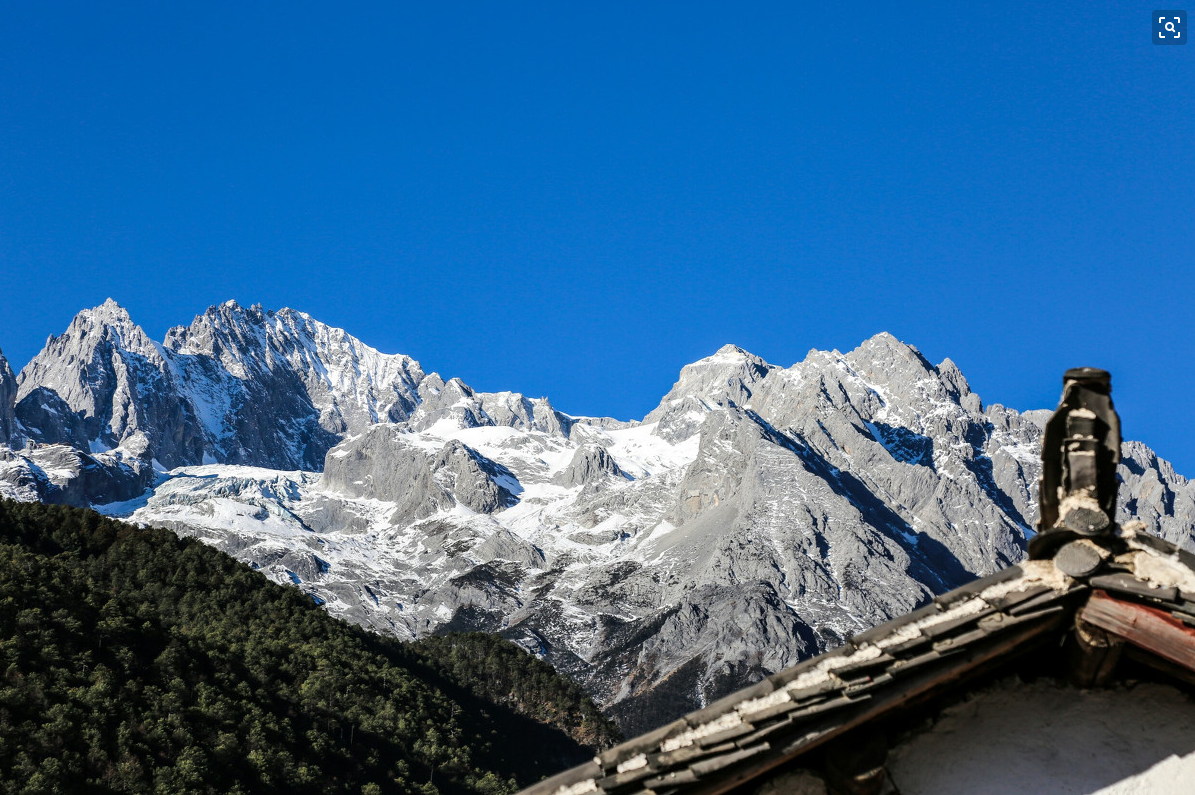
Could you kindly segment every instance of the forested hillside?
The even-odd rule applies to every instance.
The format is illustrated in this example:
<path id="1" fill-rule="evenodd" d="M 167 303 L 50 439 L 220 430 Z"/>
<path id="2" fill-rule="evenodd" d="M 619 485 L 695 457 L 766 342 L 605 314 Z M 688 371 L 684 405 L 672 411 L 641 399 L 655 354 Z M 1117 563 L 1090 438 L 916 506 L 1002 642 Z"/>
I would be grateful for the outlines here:
<path id="1" fill-rule="evenodd" d="M 620 738 L 616 725 L 602 714 L 597 706 L 577 683 L 557 673 L 549 664 L 529 655 L 517 646 L 496 635 L 484 633 L 453 633 L 446 635 L 428 637 L 412 645 L 437 673 L 463 685 L 479 697 L 514 709 L 517 713 L 564 730 L 572 738 L 587 747 L 607 747 Z"/>
<path id="2" fill-rule="evenodd" d="M 452 636 L 413 646 L 380 637 L 330 617 L 296 589 L 280 586 L 217 550 L 162 530 L 136 528 L 81 509 L 0 501 L 0 791 L 9 793 L 113 792 L 148 793 L 353 792 L 507 792 L 593 754 L 592 745 L 610 744 L 616 732 L 573 683 L 507 643 L 479 635 Z M 554 720 L 573 735 L 547 725 Z"/>

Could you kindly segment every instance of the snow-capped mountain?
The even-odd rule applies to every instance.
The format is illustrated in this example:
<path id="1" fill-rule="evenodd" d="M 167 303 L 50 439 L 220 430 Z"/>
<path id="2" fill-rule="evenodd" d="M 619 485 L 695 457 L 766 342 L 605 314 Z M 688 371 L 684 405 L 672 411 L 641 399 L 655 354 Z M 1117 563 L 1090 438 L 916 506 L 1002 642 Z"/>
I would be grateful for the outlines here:
<path id="1" fill-rule="evenodd" d="M 111 300 L 99 307 L 78 313 L 62 336 L 49 338 L 43 350 L 22 370 L 18 379 L 16 414 L 33 439 L 46 444 L 62 444 L 100 453 L 119 448 L 133 457 L 159 461 L 165 468 L 201 462 L 205 443 L 192 406 L 181 395 L 166 351 L 132 322 L 127 312 Z"/>
<path id="2" fill-rule="evenodd" d="M 792 368 L 777 367 L 732 345 L 684 368 L 674 387 L 641 422 L 572 416 L 516 393 L 482 393 L 424 370 L 409 357 L 383 354 L 292 309 L 270 312 L 227 303 L 152 344 L 115 304 L 84 312 L 21 373 L 15 440 L 0 462 L 0 495 L 65 501 L 90 499 L 79 473 L 115 472 L 142 479 L 115 498 L 111 485 L 89 496 L 104 512 L 194 535 L 311 594 L 335 615 L 404 638 L 457 628 L 500 631 L 580 680 L 633 732 L 841 642 L 843 637 L 914 608 L 929 597 L 1020 559 L 1035 516 L 1040 430 L 1048 411 L 1022 413 L 982 402 L 949 359 L 934 367 L 915 349 L 881 333 L 848 354 L 814 351 Z M 1195 488 L 1139 442 L 1125 443 L 1121 514 L 1138 516 L 1172 540 L 1192 547 Z"/>
<path id="3" fill-rule="evenodd" d="M 61 336 L 52 338 L 19 375 L 16 414 L 39 442 L 64 444 L 94 451 L 120 450 L 135 457 L 157 461 L 166 468 L 214 461 L 289 469 L 321 470 L 326 451 L 346 433 L 358 432 L 372 424 L 405 420 L 418 401 L 416 389 L 425 376 L 411 357 L 382 354 L 349 335 L 289 309 L 269 313 L 256 306 L 246 310 L 231 301 L 208 310 L 189 326 L 170 329 L 163 343 L 154 343 L 120 306 L 110 300 L 98 308 L 80 312 Z"/>
<path id="4" fill-rule="evenodd" d="M 266 311 L 257 306 L 245 309 L 230 301 L 197 317 L 189 327 L 170 329 L 163 345 L 182 395 L 198 414 L 204 437 L 204 455 L 211 461 L 289 469 L 321 470 L 327 450 L 346 434 L 361 432 L 375 423 L 404 421 L 418 403 L 417 387 L 425 377 L 417 362 L 406 356 L 382 354 L 339 329 L 332 328 L 294 310 Z"/>

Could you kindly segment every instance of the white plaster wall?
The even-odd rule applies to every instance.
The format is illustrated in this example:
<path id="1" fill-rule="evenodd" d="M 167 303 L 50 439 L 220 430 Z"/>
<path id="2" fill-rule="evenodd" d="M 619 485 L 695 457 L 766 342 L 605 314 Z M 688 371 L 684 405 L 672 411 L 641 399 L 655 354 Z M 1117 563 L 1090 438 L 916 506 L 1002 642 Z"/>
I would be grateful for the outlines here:
<path id="1" fill-rule="evenodd" d="M 892 749 L 887 764 L 892 781 L 900 795 L 1008 795 L 1015 794 L 1118 795 L 1195 795 L 1195 703 L 1180 690 L 1150 683 L 1107 690 L 1078 690 L 1043 680 L 1029 684 L 1008 679 L 943 712 L 933 726 Z"/>

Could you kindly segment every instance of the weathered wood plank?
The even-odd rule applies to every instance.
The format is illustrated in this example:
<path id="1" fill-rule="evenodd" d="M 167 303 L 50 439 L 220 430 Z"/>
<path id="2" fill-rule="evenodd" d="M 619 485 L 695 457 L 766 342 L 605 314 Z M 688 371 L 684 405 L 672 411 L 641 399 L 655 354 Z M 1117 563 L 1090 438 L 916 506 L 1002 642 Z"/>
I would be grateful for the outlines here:
<path id="1" fill-rule="evenodd" d="M 1085 688 L 1106 686 L 1112 679 L 1125 644 L 1124 639 L 1088 623 L 1076 616 L 1073 631 L 1068 637 L 1065 645 L 1068 664 L 1068 677 L 1074 685 Z"/>
<path id="2" fill-rule="evenodd" d="M 1083 621 L 1116 635 L 1139 647 L 1195 672 L 1195 629 L 1176 619 L 1164 610 L 1115 598 L 1102 591 L 1096 591 L 1081 610 L 1080 615 Z"/>
<path id="3" fill-rule="evenodd" d="M 1133 645 L 1124 643 L 1123 657 L 1150 667 L 1174 679 L 1184 682 L 1188 685 L 1195 686 L 1195 672 L 1189 670 Z"/>

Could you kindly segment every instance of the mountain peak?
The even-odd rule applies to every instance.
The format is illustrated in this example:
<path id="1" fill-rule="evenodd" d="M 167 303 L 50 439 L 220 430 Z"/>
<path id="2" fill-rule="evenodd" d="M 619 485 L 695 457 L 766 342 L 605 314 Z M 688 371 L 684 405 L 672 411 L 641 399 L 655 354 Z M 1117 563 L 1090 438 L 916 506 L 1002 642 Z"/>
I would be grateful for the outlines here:
<path id="1" fill-rule="evenodd" d="M 150 359 L 159 359 L 155 344 L 132 319 L 128 311 L 113 299 L 109 298 L 98 306 L 82 310 L 75 315 L 65 332 L 58 336 L 51 336 L 38 358 L 43 357 L 50 349 L 78 346 L 88 349 L 109 346 L 134 352 Z"/>
<path id="2" fill-rule="evenodd" d="M 960 399 L 972 394 L 968 381 L 958 367 L 950 358 L 945 358 L 936 368 L 940 378 Z"/>
<path id="3" fill-rule="evenodd" d="M 917 348 L 902 341 L 888 331 L 881 331 L 864 341 L 850 353 L 870 352 L 894 353 L 906 356 L 911 354 L 921 359 L 921 355 Z"/>
<path id="4" fill-rule="evenodd" d="M 241 306 L 235 299 L 231 299 L 217 306 L 211 306 L 200 316 L 196 318 L 197 322 L 202 318 L 221 318 L 228 320 L 242 318 L 252 321 L 259 321 L 265 316 L 260 304 L 254 304 L 248 307 Z"/>
<path id="5" fill-rule="evenodd" d="M 903 342 L 888 332 L 883 331 L 866 340 L 844 357 L 854 365 L 863 370 L 877 370 L 892 375 L 899 373 L 920 377 L 926 373 L 934 373 L 935 369 L 916 347 Z"/>
<path id="6" fill-rule="evenodd" d="M 724 406 L 729 404 L 746 405 L 757 383 L 777 367 L 734 344 L 726 344 L 712 355 L 686 365 L 680 371 L 679 378 L 657 407 L 643 419 L 645 423 L 664 421 L 674 413 L 685 414 L 692 401 L 685 398 L 695 398 L 703 404 Z"/>
<path id="7" fill-rule="evenodd" d="M 713 355 L 718 356 L 738 356 L 743 357 L 752 356 L 747 351 L 739 346 L 732 343 L 728 343 L 719 348 L 718 351 Z"/>
<path id="8" fill-rule="evenodd" d="M 198 461 L 202 455 L 202 446 L 192 412 L 174 395 L 175 385 L 164 350 L 130 319 L 129 313 L 110 297 L 102 305 L 79 312 L 62 335 L 48 339 L 44 349 L 23 368 L 18 380 L 16 415 L 24 425 L 29 418 L 46 415 L 45 393 L 50 393 L 62 410 L 51 407 L 50 415 L 76 415 L 82 430 L 69 436 L 74 444 L 95 449 L 123 448 L 125 452 L 148 461 L 153 457 L 167 467 Z"/>
<path id="9" fill-rule="evenodd" d="M 100 305 L 90 309 L 83 310 L 76 315 L 76 319 L 83 317 L 96 320 L 105 323 L 131 323 L 131 317 L 126 309 L 113 299 L 109 297 Z"/>
<path id="10" fill-rule="evenodd" d="M 715 353 L 691 363 L 682 368 L 681 375 L 684 376 L 685 372 L 697 368 L 716 367 L 720 368 L 729 366 L 733 368 L 750 367 L 757 369 L 772 369 L 772 365 L 762 358 L 734 344 L 728 343 L 719 348 Z"/>

